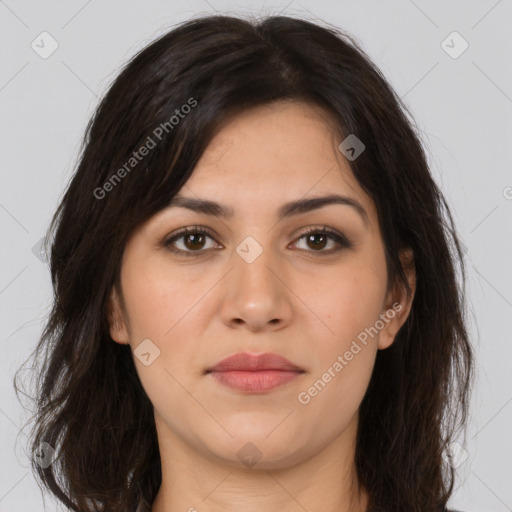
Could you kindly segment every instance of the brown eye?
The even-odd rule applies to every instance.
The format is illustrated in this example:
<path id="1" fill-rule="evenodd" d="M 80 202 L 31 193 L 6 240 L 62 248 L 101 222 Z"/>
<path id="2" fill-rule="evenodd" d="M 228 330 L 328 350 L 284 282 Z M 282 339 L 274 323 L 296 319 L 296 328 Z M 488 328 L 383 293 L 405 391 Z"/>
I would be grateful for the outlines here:
<path id="1" fill-rule="evenodd" d="M 322 233 L 313 233 L 315 234 L 311 234 L 307 235 L 307 242 L 311 248 L 318 249 L 324 249 L 328 241 L 329 237 Z"/>
<path id="2" fill-rule="evenodd" d="M 301 235 L 298 240 L 300 241 L 304 239 L 306 246 L 305 250 L 309 252 L 315 252 L 321 254 L 330 254 L 344 248 L 351 248 L 352 244 L 344 235 L 327 227 L 320 228 L 314 228 Z"/>
<path id="3" fill-rule="evenodd" d="M 212 233 L 205 228 L 194 227 L 196 228 L 186 228 L 172 235 L 161 244 L 173 252 L 187 256 L 193 256 L 201 254 L 205 252 L 209 249 L 215 248 L 215 240 Z M 213 240 L 208 247 L 208 239 Z"/>
<path id="4" fill-rule="evenodd" d="M 213 234 L 209 229 L 201 227 L 190 227 L 173 234 L 163 241 L 162 245 L 171 251 L 180 255 L 189 256 L 197 256 L 207 253 L 208 249 L 222 248 L 222 246 L 216 246 L 216 241 Z M 318 253 L 320 255 L 327 254 L 331 254 L 345 248 L 351 248 L 352 244 L 343 234 L 326 227 L 322 228 L 314 228 L 309 230 L 298 238 L 299 241 L 305 240 L 305 247 L 298 247 L 308 252 Z"/>
<path id="5" fill-rule="evenodd" d="M 194 250 L 202 249 L 205 243 L 205 236 L 199 232 L 194 234 L 189 234 L 182 236 L 183 240 L 184 240 L 184 244 L 187 249 Z"/>

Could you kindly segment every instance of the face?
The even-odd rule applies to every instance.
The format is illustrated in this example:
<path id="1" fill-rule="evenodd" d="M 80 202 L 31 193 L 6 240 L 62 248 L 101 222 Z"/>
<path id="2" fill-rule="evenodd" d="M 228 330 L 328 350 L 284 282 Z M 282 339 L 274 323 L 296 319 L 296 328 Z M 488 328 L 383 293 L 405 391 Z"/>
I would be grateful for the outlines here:
<path id="1" fill-rule="evenodd" d="M 111 336 L 116 342 L 130 344 L 139 378 L 153 405 L 159 435 L 167 435 L 208 458 L 241 467 L 251 459 L 264 469 L 282 468 L 306 460 L 341 439 L 354 440 L 359 407 L 369 383 L 377 351 L 388 347 L 408 314 L 409 305 L 395 287 L 388 285 L 383 243 L 374 204 L 358 184 L 338 147 L 341 141 L 325 112 L 302 103 L 283 102 L 254 109 L 234 118 L 220 130 L 203 155 L 188 182 L 179 192 L 180 202 L 160 212 L 134 232 L 126 246 L 122 261 L 120 291 L 111 291 Z M 237 370 L 227 366 L 210 372 L 221 360 L 239 353 L 250 354 Z M 249 358 L 267 353 L 279 355 L 293 365 L 286 367 L 271 359 Z M 197 208 L 202 200 L 215 201 L 221 208 Z M 310 202 L 329 196 L 335 200 Z M 303 206 L 289 207 L 300 200 Z"/>

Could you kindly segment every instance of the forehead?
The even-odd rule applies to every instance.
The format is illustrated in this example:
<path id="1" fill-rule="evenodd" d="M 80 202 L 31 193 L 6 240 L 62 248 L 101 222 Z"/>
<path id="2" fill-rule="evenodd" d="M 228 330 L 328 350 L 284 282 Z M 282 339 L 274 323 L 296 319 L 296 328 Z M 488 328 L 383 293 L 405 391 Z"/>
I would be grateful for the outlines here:
<path id="1" fill-rule="evenodd" d="M 329 113 L 318 107 L 298 102 L 283 101 L 254 108 L 239 114 L 221 127 L 204 152 L 194 172 L 194 177 L 197 182 L 208 169 L 224 170 L 229 174 L 241 174 L 246 175 L 246 171 L 255 171 L 265 179 L 272 173 L 275 177 L 293 175 L 299 178 L 300 171 L 306 171 L 311 165 L 317 167 L 322 164 L 333 164 L 333 159 L 337 156 L 333 146 L 340 137 L 336 132 L 335 125 Z M 244 167 L 240 168 L 240 160 L 245 160 Z"/>
<path id="2" fill-rule="evenodd" d="M 338 148 L 342 135 L 332 115 L 320 107 L 301 102 L 281 101 L 245 111 L 231 119 L 220 128 L 206 149 L 180 194 L 189 197 L 215 199 L 224 204 L 232 205 L 234 210 L 250 209 L 252 204 L 256 208 L 273 208 L 302 197 L 325 195 L 336 193 L 351 197 L 363 204 L 370 215 L 373 209 L 373 203 L 357 182 L 348 162 Z"/>

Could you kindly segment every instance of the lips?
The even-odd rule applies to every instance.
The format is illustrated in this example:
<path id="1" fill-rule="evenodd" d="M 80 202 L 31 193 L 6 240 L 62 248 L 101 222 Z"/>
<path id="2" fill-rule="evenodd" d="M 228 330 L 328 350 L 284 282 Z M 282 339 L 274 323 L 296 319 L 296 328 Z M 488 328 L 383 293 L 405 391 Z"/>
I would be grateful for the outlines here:
<path id="1" fill-rule="evenodd" d="M 285 358 L 276 354 L 268 353 L 254 355 L 247 353 L 239 353 L 222 360 L 213 367 L 208 369 L 206 373 L 213 372 L 242 371 L 252 371 L 275 370 L 299 372 L 304 372 L 304 370 L 293 364 Z"/>
<path id="2" fill-rule="evenodd" d="M 254 355 L 247 353 L 239 353 L 222 360 L 213 367 L 206 370 L 205 374 L 211 374 L 213 378 L 223 385 L 248 393 L 260 393 L 269 391 L 286 383 L 305 373 L 305 370 L 293 364 L 285 358 L 276 354 L 268 353 Z"/>

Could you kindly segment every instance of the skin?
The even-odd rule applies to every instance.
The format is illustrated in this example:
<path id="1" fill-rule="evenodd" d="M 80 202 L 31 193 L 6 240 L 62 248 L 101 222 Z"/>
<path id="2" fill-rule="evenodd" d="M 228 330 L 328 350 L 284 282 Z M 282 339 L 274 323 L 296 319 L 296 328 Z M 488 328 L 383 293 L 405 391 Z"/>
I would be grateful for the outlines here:
<path id="1" fill-rule="evenodd" d="M 159 356 L 147 366 L 134 356 L 138 376 L 154 408 L 164 478 L 151 512 L 288 511 L 365 511 L 369 498 L 357 481 L 354 460 L 359 407 L 369 383 L 377 351 L 389 347 L 409 313 L 411 301 L 400 286 L 388 286 L 384 249 L 375 206 L 360 187 L 338 147 L 341 140 L 327 111 L 300 102 L 280 102 L 247 111 L 226 123 L 211 142 L 179 196 L 214 200 L 235 210 L 231 219 L 203 214 L 174 206 L 160 212 L 134 232 L 124 250 L 121 272 L 121 289 L 112 288 L 110 304 L 111 339 L 135 349 L 145 339 L 151 339 L 150 353 L 160 350 Z M 270 352 L 280 354 L 306 371 L 295 379 L 272 391 L 251 395 L 223 386 L 203 371 L 230 355 L 244 351 L 254 353 Z M 307 391 L 350 346 L 361 332 L 370 327 L 398 301 L 402 307 L 366 345 L 306 405 L 298 400 L 299 393 Z M 367 212 L 364 218 L 351 206 L 335 204 L 280 220 L 276 215 L 281 204 L 299 199 L 324 196 L 335 193 L 355 199 Z M 174 242 L 175 248 L 194 253 L 189 257 L 173 253 L 161 243 L 180 228 L 197 225 L 210 228 L 216 235 L 199 240 L 184 236 Z M 307 228 L 325 226 L 344 234 L 354 246 L 327 253 L 338 245 L 334 240 L 302 237 Z M 264 251 L 250 264 L 235 251 L 247 236 L 253 237 Z M 258 463 L 250 467 L 236 455 L 246 444 Z M 414 270 L 407 270 L 409 281 L 414 290 Z M 403 263 L 411 262 L 412 254 L 402 254 Z"/>

